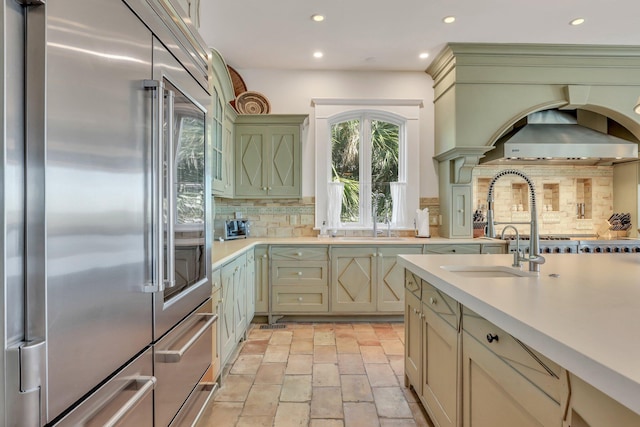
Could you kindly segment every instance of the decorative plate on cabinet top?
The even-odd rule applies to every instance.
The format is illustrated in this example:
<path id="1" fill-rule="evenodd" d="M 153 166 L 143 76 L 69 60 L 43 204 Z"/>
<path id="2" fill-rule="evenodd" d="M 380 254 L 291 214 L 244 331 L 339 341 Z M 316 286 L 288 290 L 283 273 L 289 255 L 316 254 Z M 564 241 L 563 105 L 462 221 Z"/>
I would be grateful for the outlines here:
<path id="1" fill-rule="evenodd" d="M 237 96 L 235 102 L 235 107 L 240 114 L 268 114 L 270 111 L 270 104 L 266 97 L 260 93 L 253 91 L 245 91 Z"/>

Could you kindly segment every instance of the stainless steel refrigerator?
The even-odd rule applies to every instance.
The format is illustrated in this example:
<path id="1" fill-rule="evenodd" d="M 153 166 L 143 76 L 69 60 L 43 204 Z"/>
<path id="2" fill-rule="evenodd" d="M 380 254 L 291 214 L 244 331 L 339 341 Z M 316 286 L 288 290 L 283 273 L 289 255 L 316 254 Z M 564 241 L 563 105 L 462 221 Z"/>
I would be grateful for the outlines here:
<path id="1" fill-rule="evenodd" d="M 211 329 L 216 323 L 210 304 L 211 197 L 208 151 L 210 128 L 207 49 L 195 31 L 179 19 L 181 10 L 168 0 L 21 0 L 2 0 L 2 83 L 1 222 L 3 227 L 0 262 L 2 307 L 1 330 L 4 347 L 0 360 L 3 385 L 0 394 L 0 426 L 75 425 L 165 426 L 190 424 L 213 388 L 202 380 L 211 362 Z"/>

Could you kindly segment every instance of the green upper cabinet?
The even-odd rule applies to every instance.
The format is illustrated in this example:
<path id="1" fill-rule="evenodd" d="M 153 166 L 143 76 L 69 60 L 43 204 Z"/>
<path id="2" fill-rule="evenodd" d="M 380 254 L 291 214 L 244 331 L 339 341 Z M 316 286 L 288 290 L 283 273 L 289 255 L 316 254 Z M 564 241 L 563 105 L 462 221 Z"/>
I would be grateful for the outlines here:
<path id="1" fill-rule="evenodd" d="M 218 51 L 212 50 L 212 75 L 211 84 L 212 102 L 211 111 L 212 121 L 210 152 L 211 150 L 212 191 L 215 196 L 233 197 L 232 173 L 233 159 L 233 151 L 232 147 L 234 122 L 236 114 L 229 102 L 235 98 L 233 86 L 226 63 Z"/>
<path id="2" fill-rule="evenodd" d="M 235 196 L 241 198 L 301 198 L 301 153 L 302 127 L 308 116 L 304 115 L 239 115 L 236 120 L 235 135 Z"/>

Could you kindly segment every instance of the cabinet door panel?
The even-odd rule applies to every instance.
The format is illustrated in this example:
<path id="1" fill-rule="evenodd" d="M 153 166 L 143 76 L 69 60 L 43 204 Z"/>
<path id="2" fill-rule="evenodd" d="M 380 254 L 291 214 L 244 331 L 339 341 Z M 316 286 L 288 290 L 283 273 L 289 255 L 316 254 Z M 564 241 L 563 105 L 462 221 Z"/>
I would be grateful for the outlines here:
<path id="1" fill-rule="evenodd" d="M 264 162 L 264 158 L 266 152 L 263 128 L 256 126 L 242 126 L 236 128 L 236 155 L 235 192 L 236 196 L 266 196 L 266 170 Z"/>
<path id="2" fill-rule="evenodd" d="M 421 304 L 420 300 L 413 295 L 413 293 L 407 291 L 405 295 L 405 374 L 410 385 L 412 385 L 418 395 L 422 395 L 422 333 Z"/>
<path id="3" fill-rule="evenodd" d="M 238 260 L 238 261 L 234 278 L 234 304 L 235 338 L 236 342 L 239 340 L 246 330 L 247 326 L 247 296 L 246 273 L 246 258 L 243 254 Z"/>
<path id="4" fill-rule="evenodd" d="M 382 247 L 378 249 L 378 269 L 377 310 L 383 312 L 402 312 L 404 308 L 404 269 L 396 263 L 398 254 L 419 254 L 423 251 L 421 247 L 408 247 L 391 247 L 393 248 Z"/>
<path id="5" fill-rule="evenodd" d="M 268 248 L 265 246 L 260 246 L 255 249 L 255 311 L 258 313 L 267 313 L 269 310 L 269 269 Z"/>
<path id="6" fill-rule="evenodd" d="M 235 340 L 234 302 L 234 266 L 232 262 L 232 265 L 224 266 L 221 273 L 222 281 L 222 310 L 218 321 L 220 334 L 219 339 L 221 350 L 221 366 L 224 366 L 228 357 L 234 349 L 236 343 Z"/>
<path id="7" fill-rule="evenodd" d="M 512 426 L 527 427 L 556 426 L 562 425 L 560 407 L 557 403 L 504 362 L 464 330 L 463 335 L 463 403 L 464 425 L 478 427 Z"/>
<path id="8" fill-rule="evenodd" d="M 246 316 L 247 328 L 255 316 L 256 301 L 255 282 L 256 284 L 255 258 L 254 251 L 252 250 L 246 254 L 245 286 L 246 300 Z"/>
<path id="9" fill-rule="evenodd" d="M 306 262 L 298 261 L 273 261 L 272 266 L 272 281 L 273 285 L 283 285 L 306 286 L 312 285 L 327 286 L 328 282 L 328 263 L 325 261 L 310 261 Z"/>
<path id="10" fill-rule="evenodd" d="M 325 286 L 307 286 L 303 288 L 299 288 L 291 286 L 273 286 L 272 295 L 273 300 L 272 305 L 272 312 L 277 313 L 285 313 L 289 312 L 298 313 L 307 313 L 311 312 L 315 313 L 322 312 L 326 313 L 328 310 L 328 303 L 327 296 L 328 288 Z"/>
<path id="11" fill-rule="evenodd" d="M 269 196 L 289 196 L 299 194 L 301 189 L 300 176 L 300 139 L 299 135 L 300 131 L 299 127 L 295 126 L 271 126 L 269 130 L 268 164 L 269 170 L 267 174 L 268 179 L 267 184 Z"/>
<path id="12" fill-rule="evenodd" d="M 430 414 L 437 422 L 440 427 L 455 427 L 457 418 L 457 347 L 458 334 L 456 329 L 446 322 L 433 311 L 423 305 L 423 314 L 422 337 L 424 360 L 422 381 L 422 396 L 429 409 Z"/>
<path id="13" fill-rule="evenodd" d="M 376 249 L 352 248 L 354 249 L 338 248 L 332 252 L 332 284 L 331 311 L 336 312 L 371 312 L 376 310 L 375 264 L 374 259 L 377 255 Z"/>

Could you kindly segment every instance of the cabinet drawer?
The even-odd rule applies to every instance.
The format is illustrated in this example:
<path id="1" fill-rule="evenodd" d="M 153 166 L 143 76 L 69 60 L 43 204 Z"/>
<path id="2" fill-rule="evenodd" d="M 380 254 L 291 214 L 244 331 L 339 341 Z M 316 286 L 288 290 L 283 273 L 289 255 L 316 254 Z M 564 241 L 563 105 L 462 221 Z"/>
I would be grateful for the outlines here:
<path id="1" fill-rule="evenodd" d="M 416 275 L 409 270 L 405 270 L 405 289 L 410 292 L 414 295 L 419 299 L 421 299 L 422 291 L 421 283 L 421 279 Z"/>
<path id="2" fill-rule="evenodd" d="M 328 286 L 328 263 L 321 261 L 300 262 L 292 261 L 274 261 L 272 264 L 272 285 L 297 285 L 306 286 L 313 285 Z"/>
<path id="3" fill-rule="evenodd" d="M 272 312 L 328 312 L 328 286 L 306 286 L 303 288 L 288 286 L 272 286 Z"/>
<path id="4" fill-rule="evenodd" d="M 467 333 L 519 373 L 539 388 L 546 394 L 559 403 L 561 388 L 560 380 L 561 368 L 555 363 L 534 350 L 485 319 L 465 307 L 463 313 L 463 328 Z"/>
<path id="5" fill-rule="evenodd" d="M 459 311 L 457 301 L 437 289 L 423 279 L 421 283 L 422 293 L 422 299 L 423 307 L 432 310 L 443 319 L 456 330 L 458 327 L 458 315 Z"/>
<path id="6" fill-rule="evenodd" d="M 480 244 L 467 244 L 463 245 L 457 244 L 452 245 L 427 245 L 425 253 L 430 254 L 480 254 Z"/>
<path id="7" fill-rule="evenodd" d="M 328 260 L 328 246 L 322 246 L 321 247 L 315 246 L 295 247 L 287 246 L 272 246 L 272 260 L 293 260 L 316 261 L 321 261 Z"/>

